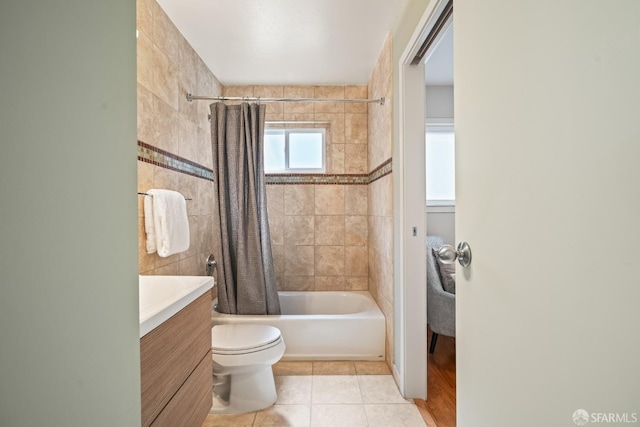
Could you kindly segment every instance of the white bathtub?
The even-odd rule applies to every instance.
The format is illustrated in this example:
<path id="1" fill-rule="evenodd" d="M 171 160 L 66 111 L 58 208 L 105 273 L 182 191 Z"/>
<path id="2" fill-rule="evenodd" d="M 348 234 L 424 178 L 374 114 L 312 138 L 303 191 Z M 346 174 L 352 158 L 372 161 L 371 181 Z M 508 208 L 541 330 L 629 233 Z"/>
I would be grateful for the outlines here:
<path id="1" fill-rule="evenodd" d="M 282 360 L 385 360 L 385 317 L 369 293 L 365 291 L 353 292 L 279 292 L 282 315 L 251 316 L 223 314 L 213 311 L 212 320 L 213 324 L 246 323 L 255 323 L 271 325 L 280 329 L 285 342 L 286 350 Z"/>

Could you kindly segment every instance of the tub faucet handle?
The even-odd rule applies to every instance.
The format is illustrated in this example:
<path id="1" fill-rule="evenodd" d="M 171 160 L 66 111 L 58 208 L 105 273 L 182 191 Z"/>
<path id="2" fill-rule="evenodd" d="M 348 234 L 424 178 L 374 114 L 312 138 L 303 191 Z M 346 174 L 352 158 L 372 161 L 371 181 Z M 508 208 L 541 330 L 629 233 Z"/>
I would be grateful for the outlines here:
<path id="1" fill-rule="evenodd" d="M 217 269 L 217 262 L 213 254 L 211 254 L 207 257 L 206 262 L 206 272 L 207 276 L 212 276 L 214 271 Z"/>

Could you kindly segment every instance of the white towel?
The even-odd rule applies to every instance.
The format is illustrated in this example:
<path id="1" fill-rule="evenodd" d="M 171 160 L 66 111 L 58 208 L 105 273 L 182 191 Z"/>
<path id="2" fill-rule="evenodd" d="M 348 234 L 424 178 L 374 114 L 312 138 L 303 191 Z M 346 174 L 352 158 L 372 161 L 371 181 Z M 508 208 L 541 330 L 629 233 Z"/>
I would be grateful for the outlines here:
<path id="1" fill-rule="evenodd" d="M 156 243 L 155 228 L 153 212 L 153 197 L 149 195 L 145 195 L 144 200 L 144 222 L 146 237 L 146 249 L 148 254 L 156 253 L 157 248 Z"/>
<path id="2" fill-rule="evenodd" d="M 190 233 L 185 198 L 179 193 L 174 191 L 153 189 L 146 192 L 152 197 L 146 196 L 145 201 L 145 230 L 147 234 L 147 240 L 146 244 L 148 254 L 157 251 L 159 256 L 165 257 L 188 250 L 190 243 Z"/>

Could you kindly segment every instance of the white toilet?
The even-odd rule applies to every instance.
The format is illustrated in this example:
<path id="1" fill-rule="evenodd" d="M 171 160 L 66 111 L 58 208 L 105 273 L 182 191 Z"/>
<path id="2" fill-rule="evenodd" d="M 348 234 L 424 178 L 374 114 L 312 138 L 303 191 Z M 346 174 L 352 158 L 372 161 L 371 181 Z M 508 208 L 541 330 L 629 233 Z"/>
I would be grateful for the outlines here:
<path id="1" fill-rule="evenodd" d="M 275 403 L 277 397 L 273 374 L 272 367 L 283 355 L 285 350 L 285 345 L 279 329 L 268 325 L 250 324 L 226 324 L 212 327 L 212 351 L 214 384 L 212 413 L 231 414 L 250 412 L 265 408 Z"/>

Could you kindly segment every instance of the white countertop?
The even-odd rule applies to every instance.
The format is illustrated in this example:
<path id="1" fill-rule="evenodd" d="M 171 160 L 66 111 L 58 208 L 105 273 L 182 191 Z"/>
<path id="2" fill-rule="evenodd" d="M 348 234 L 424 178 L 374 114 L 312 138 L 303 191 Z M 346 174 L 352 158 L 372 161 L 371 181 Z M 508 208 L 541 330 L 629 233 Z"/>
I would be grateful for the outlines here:
<path id="1" fill-rule="evenodd" d="M 140 338 L 151 331 L 209 290 L 213 287 L 214 281 L 211 276 L 147 276 L 139 275 L 139 282 Z"/>

